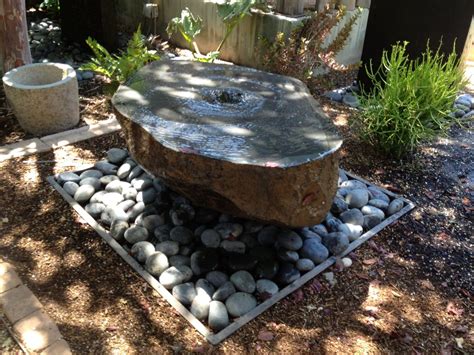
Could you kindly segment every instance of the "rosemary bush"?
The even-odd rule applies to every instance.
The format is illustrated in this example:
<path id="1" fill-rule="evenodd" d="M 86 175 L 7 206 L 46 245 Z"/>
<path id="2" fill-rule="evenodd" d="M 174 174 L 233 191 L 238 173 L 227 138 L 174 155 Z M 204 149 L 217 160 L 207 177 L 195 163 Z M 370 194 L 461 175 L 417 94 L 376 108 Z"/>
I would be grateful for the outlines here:
<path id="1" fill-rule="evenodd" d="M 361 105 L 361 111 L 355 122 L 363 138 L 377 146 L 384 152 L 399 158 L 416 149 L 421 142 L 431 139 L 440 134 L 445 134 L 455 120 L 453 116 L 453 104 L 458 92 L 466 83 L 463 78 L 463 72 L 454 49 L 447 57 L 440 52 L 440 47 L 435 51 L 430 50 L 428 42 L 426 49 L 419 59 L 410 59 L 406 51 L 408 42 L 394 44 L 390 51 L 383 51 L 380 67 L 374 72 L 371 62 L 366 68 L 367 74 L 373 84 L 373 88 L 368 92 L 363 91 L 359 98 Z"/>
<path id="2" fill-rule="evenodd" d="M 350 35 L 353 26 L 359 18 L 361 13 L 360 9 L 356 12 L 350 18 L 337 33 L 333 40 L 329 41 L 326 40 L 331 33 L 336 28 L 346 15 L 346 7 L 341 5 L 336 11 L 332 10 L 330 6 L 326 6 L 322 11 L 314 12 L 309 19 L 293 31 L 287 40 L 282 32 L 276 35 L 275 39 L 262 38 L 263 43 L 262 60 L 263 68 L 268 71 L 276 73 L 295 77 L 307 83 L 312 79 L 315 72 L 324 72 L 328 70 L 340 69 L 337 64 L 334 58 L 344 47 L 346 42 Z"/>

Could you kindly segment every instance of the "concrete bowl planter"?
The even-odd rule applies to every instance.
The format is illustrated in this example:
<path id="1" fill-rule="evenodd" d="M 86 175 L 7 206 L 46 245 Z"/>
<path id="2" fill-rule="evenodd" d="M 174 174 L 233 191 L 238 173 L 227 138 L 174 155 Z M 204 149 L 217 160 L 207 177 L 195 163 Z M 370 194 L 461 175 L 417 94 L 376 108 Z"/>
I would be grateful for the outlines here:
<path id="1" fill-rule="evenodd" d="M 71 128 L 78 124 L 80 116 L 79 111 L 79 105 L 78 84 L 75 71 L 70 65 L 56 63 L 40 63 L 22 66 L 7 72 L 2 79 L 7 99 L 11 106 L 15 115 L 23 129 L 35 135 L 46 135 L 66 130 Z"/>

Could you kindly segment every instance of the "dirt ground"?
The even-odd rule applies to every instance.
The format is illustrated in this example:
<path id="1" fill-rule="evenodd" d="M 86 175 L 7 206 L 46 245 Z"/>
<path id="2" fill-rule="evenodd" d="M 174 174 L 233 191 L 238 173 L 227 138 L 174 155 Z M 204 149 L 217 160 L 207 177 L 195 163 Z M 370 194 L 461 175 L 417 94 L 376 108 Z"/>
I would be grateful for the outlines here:
<path id="1" fill-rule="evenodd" d="M 248 324 L 218 346 L 211 346 L 120 258 L 70 207 L 46 182 L 47 176 L 66 170 L 73 170 L 103 157 L 108 148 L 125 144 L 120 132 L 58 149 L 54 151 L 11 160 L 0 163 L 0 255 L 15 265 L 22 279 L 38 297 L 75 353 L 173 353 L 186 352 L 209 353 L 348 353 L 367 354 L 390 353 L 465 354 L 474 353 L 472 266 L 473 262 L 472 246 L 474 201 L 472 176 L 474 139 L 472 130 L 454 128 L 450 137 L 426 146 L 410 160 L 401 162 L 387 159 L 353 136 L 348 128 L 351 111 L 341 105 L 323 102 L 324 109 L 340 129 L 346 139 L 342 153 L 342 167 L 360 176 L 404 195 L 417 204 L 417 209 L 386 229 L 351 255 L 354 264 L 348 269 L 333 268 L 337 284 L 332 287 L 320 276 Z"/>

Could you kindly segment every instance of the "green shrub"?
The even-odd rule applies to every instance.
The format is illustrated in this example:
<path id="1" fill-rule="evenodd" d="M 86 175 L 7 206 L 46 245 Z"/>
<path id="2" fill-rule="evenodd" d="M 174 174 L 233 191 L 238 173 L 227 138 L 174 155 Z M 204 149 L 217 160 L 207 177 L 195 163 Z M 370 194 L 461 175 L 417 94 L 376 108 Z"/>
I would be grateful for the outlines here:
<path id="1" fill-rule="evenodd" d="M 82 66 L 80 70 L 90 70 L 105 76 L 111 80 L 110 88 L 117 88 L 119 84 L 123 83 L 137 71 L 147 63 L 160 59 L 155 51 L 148 51 L 139 26 L 137 30 L 132 36 L 125 51 L 122 51 L 118 54 L 110 54 L 107 49 L 102 46 L 95 40 L 89 37 L 86 42 L 92 50 L 95 57 L 91 58 L 91 61 Z"/>
<path id="2" fill-rule="evenodd" d="M 414 150 L 422 142 L 433 138 L 439 134 L 444 134 L 454 121 L 453 114 L 453 103 L 458 92 L 465 84 L 463 77 L 463 72 L 454 50 L 447 56 L 441 53 L 439 47 L 434 53 L 429 47 L 429 42 L 425 51 L 419 59 L 411 60 L 406 52 L 408 42 L 393 44 L 391 51 L 383 51 L 380 67 L 374 72 L 371 62 L 366 68 L 367 74 L 373 84 L 373 89 L 369 92 L 363 92 L 359 97 L 361 105 L 361 111 L 356 120 L 357 126 L 360 130 L 362 137 L 378 147 L 383 151 L 396 157 L 400 157 Z"/>

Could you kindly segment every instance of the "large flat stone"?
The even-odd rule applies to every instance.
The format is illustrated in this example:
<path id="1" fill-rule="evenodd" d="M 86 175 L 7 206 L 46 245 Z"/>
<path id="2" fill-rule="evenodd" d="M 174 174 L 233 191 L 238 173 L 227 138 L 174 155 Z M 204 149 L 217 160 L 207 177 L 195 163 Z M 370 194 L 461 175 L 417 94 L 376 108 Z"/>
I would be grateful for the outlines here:
<path id="1" fill-rule="evenodd" d="M 112 100 L 119 121 L 124 131 L 130 152 L 141 165 L 197 204 L 231 214 L 277 224 L 298 227 L 319 223 L 328 211 L 337 188 L 338 168 L 338 150 L 343 143 L 335 128 L 301 81 L 287 77 L 236 66 L 177 61 L 160 61 L 144 67 L 126 84 L 121 86 Z"/>

